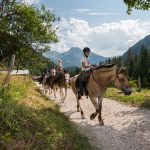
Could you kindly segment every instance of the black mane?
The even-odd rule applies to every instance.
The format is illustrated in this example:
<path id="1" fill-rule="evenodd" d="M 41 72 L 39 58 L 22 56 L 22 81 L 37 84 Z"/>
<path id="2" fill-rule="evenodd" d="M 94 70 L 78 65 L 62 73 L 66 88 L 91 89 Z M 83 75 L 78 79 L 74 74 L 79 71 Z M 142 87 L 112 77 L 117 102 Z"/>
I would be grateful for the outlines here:
<path id="1" fill-rule="evenodd" d="M 113 67 L 114 66 L 116 65 L 114 64 L 109 64 L 107 65 L 101 65 L 95 68 L 95 70 L 99 69 L 104 68 L 108 69 Z"/>

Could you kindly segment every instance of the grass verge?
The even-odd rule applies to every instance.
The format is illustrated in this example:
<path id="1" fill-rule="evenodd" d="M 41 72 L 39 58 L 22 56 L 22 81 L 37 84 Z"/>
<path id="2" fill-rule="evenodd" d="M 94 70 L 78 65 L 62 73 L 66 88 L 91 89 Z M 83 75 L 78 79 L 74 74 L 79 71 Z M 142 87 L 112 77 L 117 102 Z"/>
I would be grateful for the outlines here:
<path id="1" fill-rule="evenodd" d="M 148 89 L 144 89 L 140 92 L 139 92 L 135 89 L 133 89 L 133 91 L 131 95 L 129 96 L 127 96 L 122 93 L 120 93 L 120 91 L 114 88 L 108 88 L 106 93 L 105 96 L 105 97 L 113 99 L 118 101 L 123 102 L 130 104 L 134 106 L 136 106 L 144 108 L 150 109 L 150 90 Z"/>
<path id="2" fill-rule="evenodd" d="M 90 145 L 87 138 L 80 134 L 77 130 L 75 126 L 61 113 L 59 111 L 58 107 L 53 102 L 42 96 L 32 81 L 29 77 L 13 77 L 11 83 L 10 89 L 3 89 L 0 83 L 0 149 L 4 150 L 7 149 L 17 149 L 22 150 L 20 149 L 51 150 L 89 150 L 94 149 Z M 0 76 L 0 82 L 1 82 L 4 77 Z"/>

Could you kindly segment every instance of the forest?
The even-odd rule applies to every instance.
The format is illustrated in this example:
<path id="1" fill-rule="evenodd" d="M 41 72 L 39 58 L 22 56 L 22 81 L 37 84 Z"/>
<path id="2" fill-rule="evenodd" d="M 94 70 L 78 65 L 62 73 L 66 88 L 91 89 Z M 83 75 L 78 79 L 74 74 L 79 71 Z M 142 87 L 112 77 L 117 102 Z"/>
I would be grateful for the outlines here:
<path id="1" fill-rule="evenodd" d="M 138 55 L 133 54 L 133 53 L 130 47 L 128 51 L 127 52 L 127 58 L 125 58 L 121 56 L 117 56 L 112 58 L 108 58 L 105 62 L 105 64 L 108 64 L 113 63 L 118 65 L 118 67 L 124 66 L 127 67 L 128 73 L 131 81 L 132 79 L 137 85 L 137 81 L 139 77 L 141 79 L 141 83 L 142 87 L 150 87 L 150 58 L 150 54 L 147 48 L 142 45 L 140 52 L 140 54 Z M 102 63 L 103 62 L 100 62 L 100 66 Z"/>

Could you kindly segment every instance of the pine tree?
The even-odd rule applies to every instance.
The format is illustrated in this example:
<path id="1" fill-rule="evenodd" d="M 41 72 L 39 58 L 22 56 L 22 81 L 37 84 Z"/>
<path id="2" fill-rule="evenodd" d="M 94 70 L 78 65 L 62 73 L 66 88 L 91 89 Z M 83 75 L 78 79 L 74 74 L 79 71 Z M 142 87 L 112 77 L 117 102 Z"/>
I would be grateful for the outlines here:
<path id="1" fill-rule="evenodd" d="M 142 45 L 141 50 L 140 56 L 139 65 L 140 72 L 139 73 L 141 77 L 142 81 L 142 85 L 144 86 L 148 86 L 148 78 L 147 74 L 149 69 L 149 54 L 146 48 Z"/>

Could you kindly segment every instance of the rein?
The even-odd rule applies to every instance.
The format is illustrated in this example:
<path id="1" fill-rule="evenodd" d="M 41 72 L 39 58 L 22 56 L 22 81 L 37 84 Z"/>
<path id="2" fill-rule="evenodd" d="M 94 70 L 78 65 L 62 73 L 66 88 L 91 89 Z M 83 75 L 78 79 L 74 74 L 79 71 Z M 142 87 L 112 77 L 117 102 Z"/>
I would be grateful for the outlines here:
<path id="1" fill-rule="evenodd" d="M 92 72 L 92 77 L 95 82 L 101 87 L 104 89 L 106 89 L 106 86 L 104 86 L 96 80 L 93 74 L 94 69 Z"/>
<path id="2" fill-rule="evenodd" d="M 116 80 L 117 78 L 123 87 L 123 83 L 119 80 L 117 73 L 117 69 L 116 68 L 116 73 L 115 80 L 108 84 L 112 84 L 111 85 L 119 90 L 123 90 L 122 89 L 124 90 L 124 88 L 120 89 L 120 88 L 115 86 L 114 83 Z M 93 74 L 94 69 L 92 72 L 92 77 L 95 82 L 101 87 L 105 90 L 106 90 L 107 86 L 105 86 L 101 83 L 96 80 Z"/>

